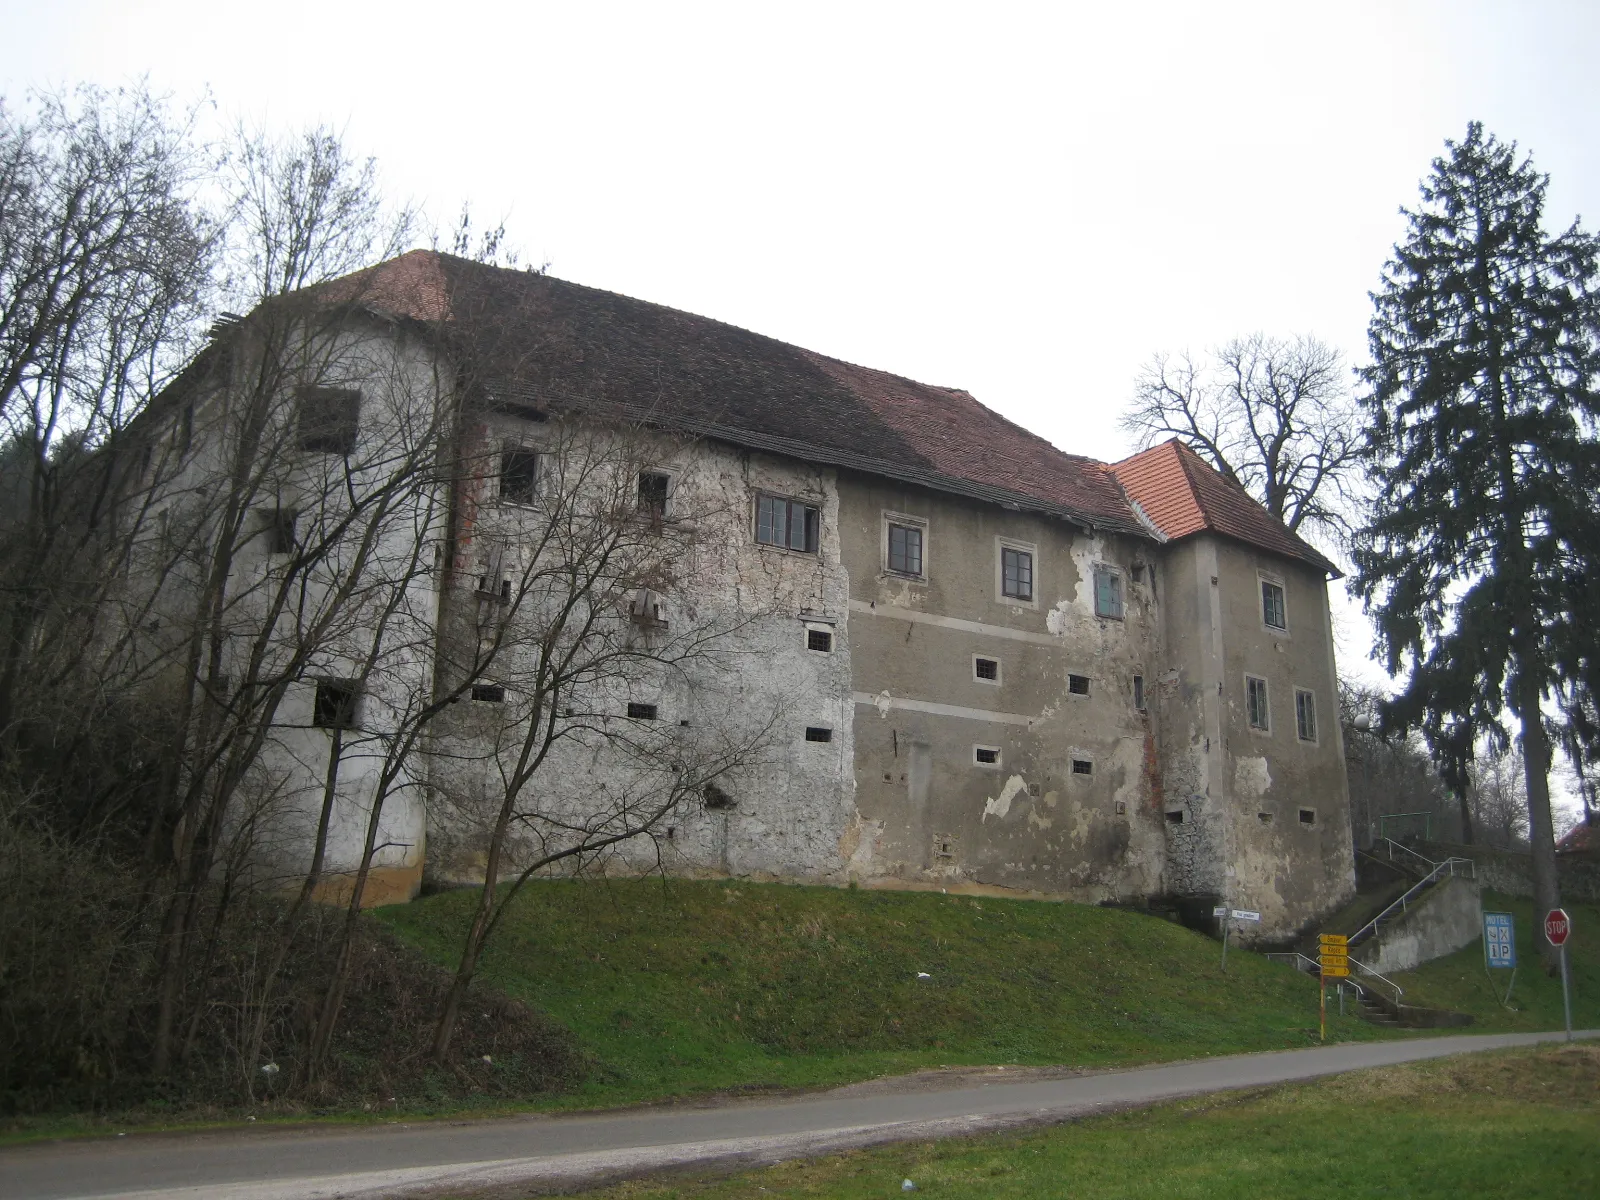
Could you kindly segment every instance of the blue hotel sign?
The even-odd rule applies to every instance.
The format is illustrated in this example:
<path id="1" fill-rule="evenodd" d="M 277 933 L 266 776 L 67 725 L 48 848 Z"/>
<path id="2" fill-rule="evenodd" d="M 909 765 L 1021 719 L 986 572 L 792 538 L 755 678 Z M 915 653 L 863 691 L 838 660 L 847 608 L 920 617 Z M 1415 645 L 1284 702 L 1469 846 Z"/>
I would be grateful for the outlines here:
<path id="1" fill-rule="evenodd" d="M 1516 966 L 1515 944 L 1511 914 L 1485 912 L 1483 916 L 1484 926 L 1484 938 L 1488 967 L 1493 968 L 1512 968 Z"/>

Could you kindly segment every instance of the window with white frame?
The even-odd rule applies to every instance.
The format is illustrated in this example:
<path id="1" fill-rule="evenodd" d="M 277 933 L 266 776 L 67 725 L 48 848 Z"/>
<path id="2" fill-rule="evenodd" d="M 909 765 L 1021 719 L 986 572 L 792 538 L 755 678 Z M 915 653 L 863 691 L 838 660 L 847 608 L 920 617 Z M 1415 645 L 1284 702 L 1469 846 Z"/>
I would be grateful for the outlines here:
<path id="1" fill-rule="evenodd" d="M 1246 685 L 1247 715 L 1249 726 L 1253 729 L 1264 732 L 1270 732 L 1270 722 L 1267 681 L 1263 678 L 1247 675 L 1245 679 Z"/>
<path id="2" fill-rule="evenodd" d="M 924 527 L 920 524 L 890 518 L 887 523 L 886 540 L 886 566 L 891 573 L 918 578 L 924 577 Z"/>
<path id="3" fill-rule="evenodd" d="M 1263 578 L 1260 582 L 1262 601 L 1262 618 L 1264 625 L 1272 629 L 1287 630 L 1285 595 L 1284 586 L 1276 581 Z"/>
<path id="4" fill-rule="evenodd" d="M 1002 597 L 1032 603 L 1034 596 L 1034 556 L 1031 550 L 1009 545 L 1002 544 L 1000 548 L 1000 589 Z"/>
<path id="5" fill-rule="evenodd" d="M 1297 735 L 1300 741 L 1317 742 L 1317 725 L 1314 693 L 1304 689 L 1295 689 Z"/>
<path id="6" fill-rule="evenodd" d="M 813 554 L 818 550 L 819 510 L 815 506 L 783 497 L 763 493 L 757 495 L 756 510 L 756 539 L 757 543 Z"/>

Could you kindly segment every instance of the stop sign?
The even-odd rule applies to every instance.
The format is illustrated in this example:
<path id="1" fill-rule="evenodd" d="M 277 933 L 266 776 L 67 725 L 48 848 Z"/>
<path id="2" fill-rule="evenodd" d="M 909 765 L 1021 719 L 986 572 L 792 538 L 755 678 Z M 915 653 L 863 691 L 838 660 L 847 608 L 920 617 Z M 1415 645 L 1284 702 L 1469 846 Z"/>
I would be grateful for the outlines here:
<path id="1" fill-rule="evenodd" d="M 1553 946 L 1562 946 L 1568 938 L 1571 928 L 1570 916 L 1562 909 L 1558 908 L 1548 912 L 1544 922 L 1544 929 L 1548 942 Z"/>

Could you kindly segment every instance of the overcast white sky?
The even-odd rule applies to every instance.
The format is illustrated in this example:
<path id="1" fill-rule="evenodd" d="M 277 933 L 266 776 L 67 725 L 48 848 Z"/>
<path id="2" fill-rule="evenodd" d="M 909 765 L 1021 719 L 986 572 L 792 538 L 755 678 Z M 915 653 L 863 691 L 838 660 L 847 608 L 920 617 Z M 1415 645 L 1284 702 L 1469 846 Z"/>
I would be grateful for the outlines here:
<path id="1" fill-rule="evenodd" d="M 1474 118 L 1522 145 L 1551 176 L 1551 223 L 1600 219 L 1600 172 L 1593 151 L 1600 122 L 1600 3 L 1533 0 L 1369 3 L 869 4 L 348 3 L 286 0 L 248 5 L 184 0 L 0 0 L 0 91 L 146 75 L 182 99 L 210 91 L 222 115 L 287 127 L 325 120 L 343 128 L 352 147 L 377 155 L 393 188 L 448 216 L 468 197 L 481 217 L 508 216 L 513 238 L 560 277 L 704 314 L 849 360 L 972 391 L 982 401 L 1071 451 L 1116 459 L 1130 450 L 1115 421 L 1139 364 L 1157 349 L 1203 348 L 1235 334 L 1315 332 L 1360 360 L 1371 289 L 1432 158 Z M 1366 640 L 1351 628 L 1341 665 L 1359 673 Z"/>

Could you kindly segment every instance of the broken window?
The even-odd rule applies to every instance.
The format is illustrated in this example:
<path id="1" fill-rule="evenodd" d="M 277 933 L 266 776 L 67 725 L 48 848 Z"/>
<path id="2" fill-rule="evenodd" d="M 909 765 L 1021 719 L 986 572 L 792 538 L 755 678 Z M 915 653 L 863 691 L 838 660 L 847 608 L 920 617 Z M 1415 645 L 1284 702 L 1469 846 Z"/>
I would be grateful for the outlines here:
<path id="1" fill-rule="evenodd" d="M 1115 619 L 1123 619 L 1122 579 L 1120 572 L 1104 567 L 1096 567 L 1094 574 L 1096 616 Z"/>
<path id="2" fill-rule="evenodd" d="M 1093 769 L 1091 760 L 1073 759 L 1071 762 L 1071 770 L 1074 775 L 1091 775 Z"/>
<path id="3" fill-rule="evenodd" d="M 501 499 L 514 503 L 529 505 L 534 503 L 537 493 L 539 469 L 539 454 L 537 450 L 516 443 L 506 442 L 501 453 L 499 493 Z"/>
<path id="4" fill-rule="evenodd" d="M 476 702 L 495 703 L 504 703 L 506 692 L 502 685 L 492 684 L 477 684 L 471 688 L 471 699 Z"/>
<path id="5" fill-rule="evenodd" d="M 1269 627 L 1286 631 L 1286 616 L 1284 588 L 1281 584 L 1266 580 L 1261 580 L 1263 623 Z"/>
<path id="6" fill-rule="evenodd" d="M 1069 673 L 1069 693 L 1076 695 L 1088 695 L 1090 690 L 1090 681 L 1087 676 Z"/>
<path id="7" fill-rule="evenodd" d="M 807 629 L 807 650 L 829 653 L 832 649 L 832 633 L 826 630 L 816 629 Z"/>
<path id="8" fill-rule="evenodd" d="M 831 742 L 833 733 L 832 728 L 822 727 L 807 727 L 805 731 L 805 740 L 809 742 Z"/>
<path id="9" fill-rule="evenodd" d="M 819 514 L 816 507 L 776 496 L 761 494 L 757 499 L 756 539 L 758 543 L 809 553 L 816 552 L 818 545 Z"/>
<path id="10" fill-rule="evenodd" d="M 666 518 L 671 477 L 662 472 L 642 472 L 638 475 L 637 498 L 638 510 L 654 523 L 659 525 Z"/>
<path id="11" fill-rule="evenodd" d="M 1247 717 L 1251 728 L 1262 731 L 1270 731 L 1267 683 L 1265 679 L 1246 675 L 1247 695 Z"/>
<path id="12" fill-rule="evenodd" d="M 888 568 L 891 572 L 920 578 L 923 574 L 923 531 L 921 527 L 892 523 L 888 527 Z"/>
<path id="13" fill-rule="evenodd" d="M 1029 551 L 1003 546 L 1001 550 L 1001 596 L 1030 602 L 1034 596 L 1033 555 Z"/>
<path id="14" fill-rule="evenodd" d="M 974 660 L 974 677 L 978 680 L 998 683 L 1000 678 L 1000 662 L 996 659 L 978 656 Z"/>
<path id="15" fill-rule="evenodd" d="M 1000 751 L 998 747 L 975 746 L 973 750 L 974 764 L 982 766 L 1000 766 Z"/>
<path id="16" fill-rule="evenodd" d="M 1316 742 L 1317 732 L 1314 694 L 1310 691 L 1297 689 L 1295 694 L 1296 702 L 1296 715 L 1297 733 L 1300 740 L 1308 742 Z"/>
<path id="17" fill-rule="evenodd" d="M 297 390 L 297 433 L 299 448 L 305 451 L 338 454 L 348 456 L 354 452 L 359 428 L 360 391 L 334 388 L 306 386 Z"/>
<path id="18" fill-rule="evenodd" d="M 353 729 L 357 727 L 357 714 L 359 690 L 356 684 L 350 681 L 334 680 L 317 681 L 313 713 L 313 723 L 316 727 L 334 729 Z"/>
<path id="19" fill-rule="evenodd" d="M 627 706 L 627 715 L 630 719 L 641 720 L 658 720 L 658 705 L 651 703 L 629 702 Z"/>

